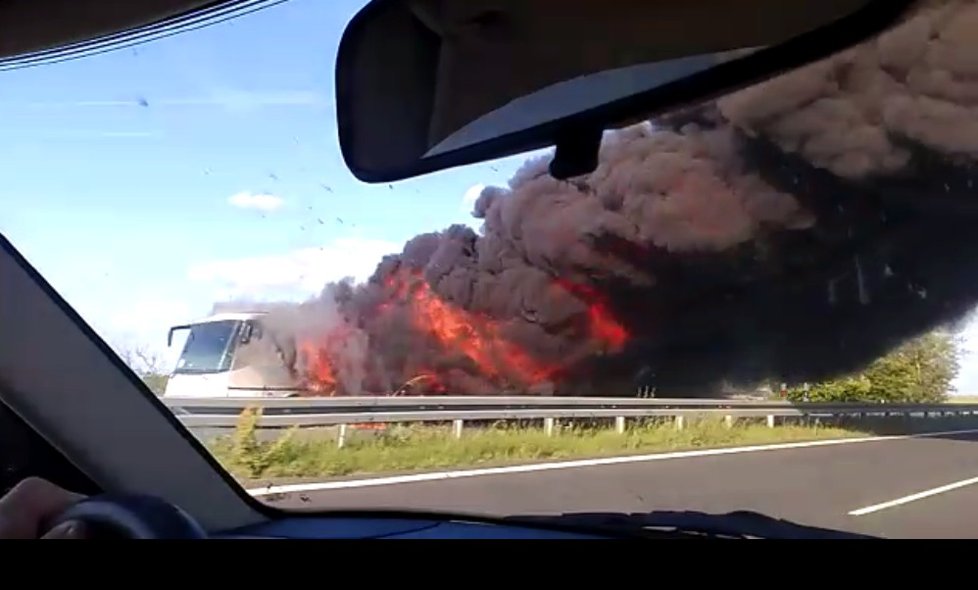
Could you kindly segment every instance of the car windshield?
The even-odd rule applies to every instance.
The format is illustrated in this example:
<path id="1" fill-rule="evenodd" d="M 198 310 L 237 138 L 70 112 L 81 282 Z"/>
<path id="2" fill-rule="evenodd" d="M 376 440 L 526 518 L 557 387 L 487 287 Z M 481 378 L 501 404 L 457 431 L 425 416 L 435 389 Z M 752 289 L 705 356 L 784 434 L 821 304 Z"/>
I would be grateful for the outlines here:
<path id="1" fill-rule="evenodd" d="M 234 352 L 234 338 L 239 322 L 226 320 L 198 324 L 191 326 L 183 350 L 176 363 L 173 373 L 204 373 L 225 371 L 230 368 L 232 356 Z"/>
<path id="2" fill-rule="evenodd" d="M 978 184 L 978 5 L 960 0 L 924 2 L 890 31 L 848 51 L 751 87 L 605 133 L 597 170 L 563 182 L 549 176 L 547 149 L 389 183 L 358 182 L 346 167 L 338 145 L 333 70 L 341 32 L 366 0 L 289 0 L 202 28 L 88 56 L 0 70 L 0 230 L 162 400 L 178 412 L 217 460 L 258 499 L 286 508 L 396 508 L 501 515 L 749 510 L 809 525 L 891 536 L 978 535 L 978 522 L 964 526 L 978 499 L 974 468 L 978 379 L 978 323 L 970 318 L 978 296 L 978 234 L 974 230 Z M 260 313 L 261 322 L 221 321 L 220 315 Z"/>

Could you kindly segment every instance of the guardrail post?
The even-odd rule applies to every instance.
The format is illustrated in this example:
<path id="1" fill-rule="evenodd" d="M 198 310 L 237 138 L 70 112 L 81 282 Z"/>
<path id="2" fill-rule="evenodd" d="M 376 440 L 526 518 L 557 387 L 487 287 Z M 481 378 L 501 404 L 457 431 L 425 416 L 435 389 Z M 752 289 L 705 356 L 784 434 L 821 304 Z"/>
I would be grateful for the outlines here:
<path id="1" fill-rule="evenodd" d="M 340 424 L 339 427 L 337 439 L 337 448 L 344 448 L 345 442 L 347 431 L 347 424 Z"/>
<path id="2" fill-rule="evenodd" d="M 453 436 L 457 439 L 461 438 L 462 434 L 464 420 L 458 419 L 453 421 L 453 429 L 452 427 Z"/>
<path id="3" fill-rule="evenodd" d="M 554 427 L 555 421 L 553 417 L 544 418 L 544 429 L 546 436 L 552 436 L 554 431 Z"/>
<path id="4" fill-rule="evenodd" d="M 766 419 L 767 423 L 768 428 L 774 428 L 775 426 L 775 416 L 773 415 L 768 415 Z"/>
<path id="5" fill-rule="evenodd" d="M 682 415 L 679 415 L 675 416 L 675 426 L 677 430 L 683 430 L 684 426 L 684 416 Z"/>
<path id="6" fill-rule="evenodd" d="M 615 429 L 618 434 L 624 434 L 626 425 L 626 420 L 624 416 L 619 416 L 615 418 Z"/>

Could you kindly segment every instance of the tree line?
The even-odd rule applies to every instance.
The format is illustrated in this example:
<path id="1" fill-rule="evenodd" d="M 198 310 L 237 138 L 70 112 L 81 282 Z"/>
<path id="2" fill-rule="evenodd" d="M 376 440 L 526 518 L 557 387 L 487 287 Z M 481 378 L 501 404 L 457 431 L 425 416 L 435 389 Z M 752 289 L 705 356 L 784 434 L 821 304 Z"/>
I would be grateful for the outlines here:
<path id="1" fill-rule="evenodd" d="M 834 402 L 934 403 L 944 401 L 951 390 L 951 384 L 959 372 L 960 344 L 958 337 L 946 331 L 941 330 L 929 333 L 904 343 L 858 372 L 813 384 L 795 384 L 782 393 L 789 401 Z"/>
<path id="2" fill-rule="evenodd" d="M 117 353 L 122 360 L 136 373 L 152 392 L 159 396 L 163 396 L 169 376 L 165 366 L 165 361 L 159 354 L 152 352 L 145 348 L 138 347 L 118 347 Z"/>

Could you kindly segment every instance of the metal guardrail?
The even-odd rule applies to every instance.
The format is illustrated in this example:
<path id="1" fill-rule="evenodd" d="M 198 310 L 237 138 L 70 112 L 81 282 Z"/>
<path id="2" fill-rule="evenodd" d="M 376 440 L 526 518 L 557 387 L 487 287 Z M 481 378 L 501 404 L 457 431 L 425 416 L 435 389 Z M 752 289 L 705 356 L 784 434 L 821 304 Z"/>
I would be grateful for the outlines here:
<path id="1" fill-rule="evenodd" d="M 697 399 L 693 398 L 667 399 L 580 397 L 494 396 L 475 396 L 351 397 L 264 398 L 162 398 L 164 403 L 172 408 L 243 408 L 249 406 L 267 408 L 345 408 L 404 407 L 410 408 L 487 406 L 502 407 L 522 406 L 545 407 L 563 406 L 582 407 L 733 407 L 777 405 L 782 406 L 792 406 L 791 402 L 774 400 L 718 399 Z"/>
<path id="2" fill-rule="evenodd" d="M 264 428 L 311 427 L 340 426 L 339 440 L 341 445 L 348 426 L 355 424 L 414 422 L 452 422 L 455 435 L 460 437 L 465 421 L 543 420 L 546 432 L 552 434 L 556 420 L 614 418 L 616 430 L 623 433 L 627 418 L 673 417 L 677 428 L 682 428 L 686 418 L 722 417 L 729 423 L 738 418 L 766 418 L 768 426 L 774 427 L 777 418 L 815 417 L 916 416 L 975 415 L 978 411 L 978 404 L 935 404 L 797 403 L 773 400 L 589 398 L 559 397 L 349 397 L 327 398 L 163 398 L 164 402 L 188 428 L 231 428 L 236 424 L 239 414 L 248 407 L 262 408 L 258 426 Z"/>

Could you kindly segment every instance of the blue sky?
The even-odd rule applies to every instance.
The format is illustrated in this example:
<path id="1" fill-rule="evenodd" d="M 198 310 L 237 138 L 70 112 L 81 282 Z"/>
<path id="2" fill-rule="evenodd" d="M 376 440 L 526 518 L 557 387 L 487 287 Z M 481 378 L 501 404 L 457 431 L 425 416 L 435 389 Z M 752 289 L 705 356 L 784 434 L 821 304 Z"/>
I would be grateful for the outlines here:
<path id="1" fill-rule="evenodd" d="M 336 139 L 332 73 L 340 31 L 364 0 L 294 0 L 248 16 L 171 38 L 74 61 L 0 73 L 0 229 L 92 325 L 116 348 L 140 346 L 163 352 L 167 326 L 207 314 L 213 301 L 233 296 L 301 298 L 319 290 L 327 281 L 350 275 L 366 278 L 382 254 L 399 250 L 406 238 L 470 219 L 465 203 L 481 184 L 503 184 L 525 158 L 517 157 L 387 185 L 367 185 L 355 180 L 342 163 Z M 958 386 L 962 391 L 978 390 L 978 355 L 969 355 Z M 970 325 L 967 347 L 978 349 L 978 325 Z"/>
<path id="2" fill-rule="evenodd" d="M 399 250 L 404 241 L 417 233 L 471 220 L 462 202 L 468 190 L 481 183 L 504 182 L 524 159 L 515 158 L 388 185 L 366 185 L 356 180 L 342 164 L 336 139 L 332 74 L 341 29 L 363 2 L 296 0 L 248 16 L 160 41 L 74 61 L 0 73 L 0 161 L 4 161 L 0 198 L 0 228 L 102 335 L 116 345 L 162 345 L 167 326 L 207 313 L 213 300 L 235 295 L 264 298 L 300 297 L 319 290 L 326 281 L 349 275 L 367 277 L 382 254 Z"/>

